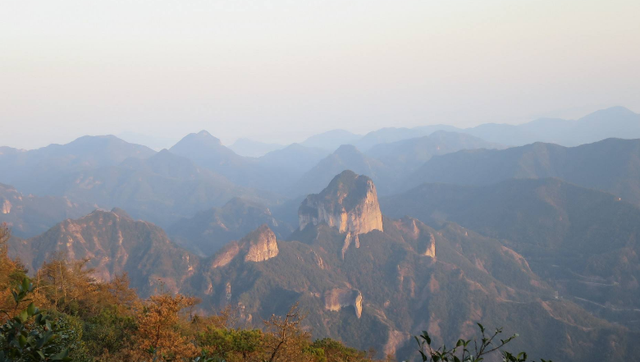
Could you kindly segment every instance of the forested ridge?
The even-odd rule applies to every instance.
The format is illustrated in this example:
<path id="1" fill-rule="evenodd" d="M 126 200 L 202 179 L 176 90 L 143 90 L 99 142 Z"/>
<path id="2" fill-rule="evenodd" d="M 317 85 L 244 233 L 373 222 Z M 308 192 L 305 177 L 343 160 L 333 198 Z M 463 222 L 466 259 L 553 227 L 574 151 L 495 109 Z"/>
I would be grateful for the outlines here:
<path id="1" fill-rule="evenodd" d="M 147 299 L 140 298 L 130 286 L 126 273 L 108 282 L 100 282 L 92 276 L 93 270 L 86 267 L 87 260 L 69 262 L 62 254 L 45 262 L 30 279 L 27 275 L 28 271 L 19 260 L 8 257 L 7 242 L 11 233 L 6 226 L 1 226 L 0 234 L 0 362 L 19 361 L 105 361 L 160 361 L 225 362 L 245 361 L 266 362 L 339 362 L 396 361 L 391 355 L 379 360 L 375 350 L 361 351 L 345 346 L 341 342 L 327 338 L 314 340 L 304 324 L 306 314 L 295 303 L 283 317 L 275 315 L 262 322 L 262 328 L 253 327 L 241 318 L 237 310 L 230 308 L 205 314 L 198 308 L 199 300 L 193 297 L 165 292 L 161 288 Z M 486 335 L 484 327 L 480 326 L 482 338 L 475 342 L 475 357 L 470 346 L 471 340 L 459 340 L 453 349 L 432 347 L 427 332 L 416 338 L 416 348 L 423 361 L 481 361 L 484 353 L 505 361 L 526 361 L 526 354 L 513 355 L 500 349 L 515 336 L 498 341 L 499 329 L 492 335 Z"/>

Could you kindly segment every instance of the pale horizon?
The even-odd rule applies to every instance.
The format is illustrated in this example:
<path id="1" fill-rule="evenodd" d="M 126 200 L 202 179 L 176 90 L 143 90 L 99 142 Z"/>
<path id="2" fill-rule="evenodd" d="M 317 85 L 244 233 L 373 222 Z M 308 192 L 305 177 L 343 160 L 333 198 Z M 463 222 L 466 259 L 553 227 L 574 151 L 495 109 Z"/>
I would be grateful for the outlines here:
<path id="1" fill-rule="evenodd" d="M 628 0 L 600 1 L 508 1 L 504 0 L 439 2 L 425 1 L 392 2 L 387 0 L 342 2 L 332 0 L 299 2 L 277 1 L 136 1 L 93 3 L 70 1 L 62 5 L 47 1 L 5 2 L 0 6 L 0 38 L 4 50 L 0 58 L 0 95 L 1 145 L 25 149 L 39 148 L 52 143 L 65 143 L 86 134 L 138 134 L 174 142 L 189 133 L 205 129 L 228 145 L 241 138 L 286 145 L 335 128 L 361 134 L 384 127 L 411 127 L 434 124 L 447 124 L 462 128 L 488 123 L 517 124 L 543 117 L 578 118 L 599 109 L 621 106 L 640 112 L 640 49 L 638 45 L 640 3 Z"/>

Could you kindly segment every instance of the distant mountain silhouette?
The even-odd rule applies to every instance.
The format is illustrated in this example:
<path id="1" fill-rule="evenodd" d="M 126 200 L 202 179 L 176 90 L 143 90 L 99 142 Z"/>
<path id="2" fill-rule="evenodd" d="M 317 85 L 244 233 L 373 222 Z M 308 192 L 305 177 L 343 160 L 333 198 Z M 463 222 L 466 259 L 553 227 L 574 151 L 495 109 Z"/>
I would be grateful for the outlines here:
<path id="1" fill-rule="evenodd" d="M 365 153 L 368 155 L 380 161 L 389 167 L 399 177 L 396 181 L 400 181 L 403 175 L 407 175 L 417 169 L 434 156 L 441 155 L 467 149 L 499 149 L 504 147 L 467 134 L 456 132 L 436 131 L 427 136 L 409 139 L 395 142 L 378 144 Z"/>
<path id="2" fill-rule="evenodd" d="M 293 230 L 292 226 L 277 220 L 273 217 L 270 210 L 264 205 L 239 198 L 234 198 L 220 208 L 214 208 L 197 213 L 194 217 L 182 219 L 175 223 L 167 229 L 168 233 L 178 244 L 191 251 L 202 256 L 210 256 L 232 240 L 238 240 L 261 225 L 265 224 L 274 231 L 279 238 L 287 237 Z"/>
<path id="3" fill-rule="evenodd" d="M 308 138 L 300 144 L 307 147 L 324 149 L 324 150 L 332 152 L 342 145 L 347 144 L 352 144 L 363 136 L 361 136 L 344 130 L 334 130 L 315 135 Z"/>
<path id="4" fill-rule="evenodd" d="M 640 138 L 640 115 L 633 112 L 623 107 L 614 107 L 600 110 L 574 121 L 558 119 L 541 119 L 520 125 L 492 124 L 486 124 L 463 130 L 463 132 L 471 134 L 491 142 L 514 146 L 518 146 L 536 142 L 543 142 L 554 143 L 566 146 L 575 146 L 587 143 L 596 142 L 608 138 L 616 138 L 629 139 Z"/>
<path id="5" fill-rule="evenodd" d="M 462 151 L 432 158 L 419 169 L 407 178 L 406 189 L 425 183 L 446 183 L 466 185 L 485 185 L 513 178 L 541 178 L 554 177 L 583 186 L 613 193 L 634 204 L 640 204 L 640 140 L 607 139 L 599 142 L 570 148 L 552 144 L 539 143 L 502 150 L 478 150 Z"/>
<path id="6" fill-rule="evenodd" d="M 587 115 L 577 120 L 567 120 L 555 118 L 541 118 L 520 125 L 489 123 L 467 128 L 462 128 L 446 125 L 435 125 L 407 128 L 387 127 L 370 132 L 363 136 L 357 136 L 344 131 L 337 130 L 310 137 L 313 142 L 303 143 L 308 146 L 324 148 L 333 151 L 341 144 L 352 144 L 362 151 L 367 152 L 372 148 L 377 145 L 426 136 L 438 131 L 457 132 L 469 134 L 489 142 L 509 146 L 520 146 L 537 142 L 553 143 L 565 146 L 575 146 L 599 141 L 608 138 L 616 138 L 629 139 L 640 138 L 640 115 L 633 112 L 623 107 L 611 107 Z"/>
<path id="7" fill-rule="evenodd" d="M 233 143 L 229 148 L 239 155 L 247 157 L 260 157 L 270 152 L 284 148 L 286 146 L 277 144 L 262 142 L 249 139 L 245 138 L 240 138 Z"/>
<path id="8" fill-rule="evenodd" d="M 204 130 L 197 133 L 192 133 L 186 136 L 169 149 L 170 152 L 188 159 L 200 166 L 211 170 L 219 174 L 229 177 L 236 173 L 240 172 L 241 169 L 246 166 L 247 162 L 243 157 L 238 155 L 230 149 L 222 145 L 221 141 Z"/>
<path id="9" fill-rule="evenodd" d="M 283 192 L 288 182 L 289 177 L 294 177 L 291 170 L 296 168 L 286 165 L 286 159 L 290 152 L 286 151 L 264 158 L 243 157 L 223 145 L 220 140 L 205 131 L 187 135 L 169 150 L 173 154 L 181 156 L 192 161 L 198 166 L 225 177 L 240 186 L 256 188 L 274 192 Z M 285 159 L 279 160 L 280 155 Z"/>
<path id="10" fill-rule="evenodd" d="M 381 194 L 386 194 L 395 190 L 409 174 L 419 168 L 434 155 L 440 155 L 464 149 L 487 148 L 495 148 L 502 147 L 463 133 L 437 131 L 428 136 L 419 137 L 395 142 L 378 144 L 366 153 L 362 153 L 359 149 L 352 145 L 342 145 L 332 154 L 323 159 L 303 175 L 293 184 L 292 191 L 297 195 L 319 192 L 335 175 L 345 170 L 352 170 L 357 173 L 369 176 L 374 180 Z"/>
<path id="11" fill-rule="evenodd" d="M 128 143 L 114 136 L 87 136 L 81 137 L 70 143 L 63 145 L 52 145 L 31 151 L 12 151 L 5 149 L 0 155 L 0 169 L 10 171 L 0 173 L 0 182 L 14 186 L 23 192 L 34 193 L 43 195 L 50 183 L 71 172 L 96 168 L 114 166 L 129 158 L 138 158 L 143 159 L 152 156 L 155 152 L 147 147 Z"/>
<path id="12" fill-rule="evenodd" d="M 355 146 L 349 145 L 341 145 L 335 152 L 323 159 L 315 166 L 300 177 L 300 179 L 293 185 L 292 190 L 295 195 L 303 195 L 320 192 L 333 178 L 337 174 L 345 170 L 351 170 L 359 174 L 363 174 L 376 180 L 378 175 L 381 175 L 386 170 L 386 166 L 381 162 L 375 159 L 368 157 L 359 151 Z"/>
<path id="13" fill-rule="evenodd" d="M 64 196 L 75 202 L 83 202 L 96 204 L 104 208 L 121 207 L 133 216 L 165 226 L 169 225 L 181 218 L 193 216 L 196 212 L 216 206 L 221 206 L 234 197 L 242 197 L 271 204 L 279 198 L 270 193 L 236 185 L 226 178 L 206 169 L 198 167 L 189 160 L 165 150 L 145 160 L 125 160 L 121 165 L 72 173 L 50 185 L 49 194 Z"/>
<path id="14" fill-rule="evenodd" d="M 424 126 L 412 128 L 401 128 L 389 127 L 370 132 L 355 142 L 353 143 L 359 150 L 367 151 L 376 145 L 395 142 L 415 138 L 426 136 L 438 131 L 457 132 L 461 130 L 453 126 L 443 125 L 434 125 L 432 126 Z"/>
<path id="15" fill-rule="evenodd" d="M 286 172 L 289 179 L 299 177 L 305 172 L 311 169 L 321 160 L 331 153 L 321 148 L 313 148 L 294 143 L 282 149 L 270 152 L 258 159 L 258 162 L 262 167 L 276 169 Z"/>

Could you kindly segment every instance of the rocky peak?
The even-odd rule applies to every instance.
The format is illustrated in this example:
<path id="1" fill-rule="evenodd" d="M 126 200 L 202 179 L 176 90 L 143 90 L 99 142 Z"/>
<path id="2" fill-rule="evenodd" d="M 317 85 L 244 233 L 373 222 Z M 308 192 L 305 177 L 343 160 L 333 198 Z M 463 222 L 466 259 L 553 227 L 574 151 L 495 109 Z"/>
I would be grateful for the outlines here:
<path id="1" fill-rule="evenodd" d="M 351 234 L 355 236 L 375 230 L 383 231 L 382 215 L 379 206 L 376 189 L 371 179 L 347 170 L 336 176 L 321 193 L 310 195 L 305 199 L 299 209 L 299 225 L 301 230 L 310 224 L 315 225 L 325 223 L 330 226 L 338 228 L 340 232 Z"/>
<path id="2" fill-rule="evenodd" d="M 2 203 L 0 206 L 0 212 L 3 214 L 9 214 L 11 211 L 12 205 L 10 201 L 6 199 L 5 198 L 2 202 Z"/>
<path id="3" fill-rule="evenodd" d="M 115 208 L 111 211 L 96 210 L 79 219 L 67 219 L 40 235 L 25 241 L 24 254 L 17 255 L 32 269 L 36 270 L 47 260 L 56 255 L 64 255 L 70 260 L 88 260 L 87 267 L 94 270 L 94 276 L 99 280 L 107 281 L 126 272 L 131 276 L 132 284 L 143 295 L 147 295 L 153 291 L 155 283 L 161 281 L 168 290 L 177 292 L 183 279 L 191 275 L 198 264 L 198 259 L 172 243 L 162 229 L 150 223 L 131 219 L 123 210 Z"/>
<path id="4" fill-rule="evenodd" d="M 276 237 L 272 230 L 265 224 L 249 234 L 239 241 L 233 241 L 229 243 L 213 256 L 211 264 L 212 268 L 224 267 L 232 261 L 238 256 L 243 256 L 244 262 L 260 262 L 268 260 L 277 256 L 279 252 Z"/>
<path id="5" fill-rule="evenodd" d="M 331 311 L 339 311 L 340 309 L 352 306 L 358 319 L 362 316 L 362 306 L 363 298 L 361 292 L 357 290 L 348 288 L 335 288 L 326 291 L 324 295 L 325 309 Z"/>
<path id="6" fill-rule="evenodd" d="M 434 259 L 436 258 L 436 242 L 435 231 L 418 220 L 407 216 L 393 222 L 401 233 L 403 238 L 413 244 L 419 255 L 428 256 Z"/>
<path id="7" fill-rule="evenodd" d="M 123 209 L 116 207 L 110 211 L 110 212 L 120 217 L 121 218 L 131 219 L 132 220 L 131 216 L 125 211 Z"/>
<path id="8" fill-rule="evenodd" d="M 267 260 L 277 256 L 279 252 L 275 234 L 265 223 L 256 230 L 246 236 L 241 242 L 241 246 L 246 252 L 244 259 L 246 261 L 259 262 Z"/>

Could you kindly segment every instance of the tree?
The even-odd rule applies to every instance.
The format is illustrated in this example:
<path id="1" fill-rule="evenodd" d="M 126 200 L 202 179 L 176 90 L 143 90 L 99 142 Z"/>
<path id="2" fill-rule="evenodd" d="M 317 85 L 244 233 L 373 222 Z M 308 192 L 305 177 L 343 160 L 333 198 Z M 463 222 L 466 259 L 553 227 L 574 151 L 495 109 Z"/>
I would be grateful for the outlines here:
<path id="1" fill-rule="evenodd" d="M 0 362 L 25 362 L 48 361 L 70 361 L 68 354 L 68 349 L 63 347 L 61 341 L 62 336 L 55 333 L 52 319 L 37 308 L 34 303 L 30 303 L 27 308 L 13 317 L 6 311 L 0 311 L 11 319 L 0 327 Z M 17 290 L 12 291 L 15 307 L 18 308 L 35 289 L 29 278 L 25 277 Z"/>
<path id="2" fill-rule="evenodd" d="M 504 346 L 517 337 L 515 334 L 504 340 L 497 337 L 502 333 L 502 329 L 498 329 L 491 335 L 487 335 L 484 326 L 478 323 L 481 334 L 481 341 L 473 340 L 473 347 L 470 347 L 472 340 L 467 340 L 459 339 L 453 348 L 449 349 L 445 346 L 438 348 L 432 347 L 432 342 L 428 332 L 424 331 L 420 336 L 416 336 L 415 339 L 419 346 L 419 352 L 423 362 L 479 362 L 483 361 L 489 356 L 493 354 L 499 354 L 503 362 L 527 362 L 527 354 L 524 352 L 515 355 L 503 350 Z M 552 362 L 542 359 L 541 362 Z"/>
<path id="3" fill-rule="evenodd" d="M 300 328 L 300 324 L 304 320 L 305 316 L 300 313 L 298 303 L 295 303 L 290 309 L 285 316 L 280 316 L 272 315 L 270 319 L 264 322 L 268 334 L 266 337 L 266 348 L 269 354 L 267 362 L 301 362 L 307 360 L 313 360 L 308 356 L 303 356 L 303 348 L 304 344 L 309 342 L 310 334 L 304 331 Z"/>
<path id="4" fill-rule="evenodd" d="M 195 358 L 200 352 L 196 346 L 181 333 L 178 328 L 180 321 L 180 312 L 194 304 L 195 299 L 186 297 L 182 295 L 174 295 L 165 294 L 151 297 L 144 303 L 136 318 L 138 327 L 134 337 L 135 348 L 132 352 L 134 357 L 141 361 L 153 358 L 169 361 L 179 361 L 190 358 Z"/>
<path id="5" fill-rule="evenodd" d="M 14 312 L 18 310 L 22 306 L 13 304 L 15 301 L 12 295 L 12 290 L 16 288 L 26 276 L 26 272 L 19 262 L 8 257 L 8 252 L 7 243 L 10 238 L 10 231 L 6 224 L 0 224 L 0 310 L 5 310 L 14 309 Z M 6 314 L 0 314 L 0 323 L 3 323 L 15 315 L 11 315 L 8 319 Z"/>

